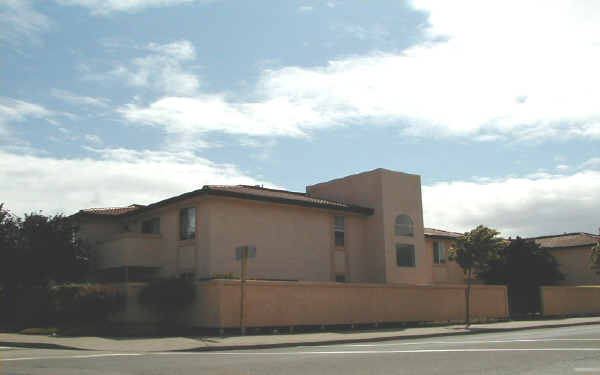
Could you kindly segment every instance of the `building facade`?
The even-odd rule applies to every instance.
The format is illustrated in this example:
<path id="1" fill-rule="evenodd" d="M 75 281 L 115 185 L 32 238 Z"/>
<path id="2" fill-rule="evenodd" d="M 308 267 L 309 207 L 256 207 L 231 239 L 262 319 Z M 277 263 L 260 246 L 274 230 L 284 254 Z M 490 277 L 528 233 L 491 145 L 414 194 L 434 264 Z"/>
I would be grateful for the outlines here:
<path id="1" fill-rule="evenodd" d="M 241 267 L 235 252 L 239 246 L 256 246 L 256 257 L 248 260 L 248 278 L 262 280 L 290 280 L 324 282 L 385 283 L 420 285 L 464 283 L 464 276 L 457 264 L 447 261 L 447 250 L 458 233 L 424 228 L 423 221 L 420 176 L 381 169 L 377 169 L 307 187 L 305 194 L 246 185 L 226 186 L 209 185 L 200 189 L 145 206 L 133 205 L 126 207 L 82 210 L 71 217 L 80 237 L 91 246 L 95 273 L 99 278 L 114 281 L 142 281 L 157 277 L 182 276 L 198 279 L 239 277 Z"/>

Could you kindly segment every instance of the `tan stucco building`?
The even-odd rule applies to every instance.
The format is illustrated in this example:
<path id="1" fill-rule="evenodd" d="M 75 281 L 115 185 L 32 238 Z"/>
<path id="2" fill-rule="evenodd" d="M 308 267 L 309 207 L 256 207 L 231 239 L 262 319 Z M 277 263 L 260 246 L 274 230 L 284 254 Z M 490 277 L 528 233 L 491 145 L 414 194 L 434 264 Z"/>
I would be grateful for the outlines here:
<path id="1" fill-rule="evenodd" d="M 235 252 L 236 247 L 248 245 L 256 246 L 256 257 L 248 261 L 248 278 L 267 280 L 293 280 L 322 282 L 385 283 L 423 285 L 464 283 L 464 276 L 457 264 L 447 261 L 447 250 L 458 233 L 424 228 L 422 209 L 420 176 L 379 169 L 306 187 L 306 193 L 292 192 L 245 185 L 227 186 L 208 185 L 200 189 L 145 206 L 135 205 L 118 208 L 84 209 L 72 216 L 81 238 L 92 246 L 93 262 L 97 276 L 109 280 L 146 280 L 154 277 L 182 275 L 199 279 L 239 277 L 240 265 Z"/>
<path id="2" fill-rule="evenodd" d="M 543 248 L 547 250 L 557 260 L 559 267 L 565 278 L 558 283 L 562 285 L 596 285 L 600 284 L 600 275 L 596 273 L 598 270 L 590 268 L 590 260 L 591 250 L 594 245 L 600 241 L 600 235 L 579 232 L 577 233 L 568 233 L 557 235 L 544 236 L 531 238 L 533 240 Z"/>

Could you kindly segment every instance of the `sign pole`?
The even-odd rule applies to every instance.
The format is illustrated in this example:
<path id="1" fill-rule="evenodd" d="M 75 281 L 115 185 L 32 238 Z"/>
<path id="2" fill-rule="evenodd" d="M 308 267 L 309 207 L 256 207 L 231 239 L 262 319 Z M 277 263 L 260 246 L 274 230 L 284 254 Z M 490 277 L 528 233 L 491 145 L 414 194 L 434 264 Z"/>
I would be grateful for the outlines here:
<path id="1" fill-rule="evenodd" d="M 246 274 L 247 268 L 248 250 L 248 246 L 244 246 L 242 250 L 241 269 L 241 278 L 240 282 L 241 290 L 240 297 L 241 295 L 240 302 L 240 323 L 241 335 L 246 335 L 245 318 L 244 312 L 245 298 L 245 294 Z"/>

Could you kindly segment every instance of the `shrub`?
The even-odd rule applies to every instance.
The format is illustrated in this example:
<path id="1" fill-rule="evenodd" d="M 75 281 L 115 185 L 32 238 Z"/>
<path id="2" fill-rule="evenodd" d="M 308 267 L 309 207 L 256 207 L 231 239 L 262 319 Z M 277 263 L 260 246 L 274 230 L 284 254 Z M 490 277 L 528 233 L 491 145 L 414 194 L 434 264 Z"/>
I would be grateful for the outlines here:
<path id="1" fill-rule="evenodd" d="M 86 323 L 100 323 L 105 321 L 111 315 L 124 309 L 125 305 L 125 297 L 116 289 L 110 286 L 98 284 L 65 284 L 49 287 L 49 294 L 55 321 L 59 323 L 67 322 Z"/>
<path id="2" fill-rule="evenodd" d="M 157 314 L 163 323 L 168 323 L 175 315 L 191 305 L 195 297 L 195 287 L 193 282 L 187 279 L 179 278 L 172 278 L 168 279 L 161 279 L 153 281 L 144 287 L 140 293 L 139 298 L 140 304 L 145 308 Z"/>

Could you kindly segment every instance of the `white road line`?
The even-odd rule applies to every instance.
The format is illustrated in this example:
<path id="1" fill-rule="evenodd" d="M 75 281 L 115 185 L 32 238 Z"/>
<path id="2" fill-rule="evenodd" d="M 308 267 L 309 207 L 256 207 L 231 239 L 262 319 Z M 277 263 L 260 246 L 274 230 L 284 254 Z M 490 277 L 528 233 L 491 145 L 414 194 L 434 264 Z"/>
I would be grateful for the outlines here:
<path id="1" fill-rule="evenodd" d="M 279 355 L 309 355 L 348 354 L 387 354 L 410 353 L 467 352 L 492 352 L 547 351 L 600 351 L 600 348 L 463 348 L 461 349 L 427 349 L 405 350 L 396 350 L 382 351 L 378 350 L 368 351 L 301 351 L 279 352 L 191 352 L 157 352 L 151 354 L 166 355 L 262 355 L 266 356 Z"/>
<path id="2" fill-rule="evenodd" d="M 132 356 L 141 356 L 145 354 L 141 353 L 110 353 L 108 354 L 82 355 L 72 356 L 57 356 L 35 357 L 6 358 L 0 359 L 0 361 L 14 361 L 35 360 L 60 359 L 85 359 L 107 357 Z"/>
<path id="3" fill-rule="evenodd" d="M 418 342 L 396 343 L 387 343 L 365 344 L 346 344 L 342 346 L 355 347 L 365 347 L 388 346 L 418 345 L 437 344 L 476 344 L 499 343 L 528 342 L 541 342 L 564 341 L 600 341 L 600 339 L 516 339 L 512 340 L 496 340 L 474 341 L 438 341 Z"/>
<path id="4" fill-rule="evenodd" d="M 585 372 L 600 373 L 600 368 L 574 368 L 574 371 L 577 372 Z"/>

